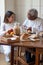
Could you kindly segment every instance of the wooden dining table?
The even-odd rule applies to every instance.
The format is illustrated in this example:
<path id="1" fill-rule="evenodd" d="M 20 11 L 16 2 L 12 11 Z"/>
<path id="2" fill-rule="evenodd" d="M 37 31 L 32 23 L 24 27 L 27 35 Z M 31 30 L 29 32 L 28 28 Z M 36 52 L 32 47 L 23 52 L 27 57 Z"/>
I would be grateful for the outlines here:
<path id="1" fill-rule="evenodd" d="M 39 40 L 41 41 L 33 41 L 35 42 L 31 41 L 20 41 L 20 43 L 15 43 L 14 46 L 22 47 L 29 48 L 35 48 L 36 52 L 35 53 L 35 65 L 39 65 L 40 63 L 40 61 L 39 54 L 43 54 L 43 40 Z"/>
<path id="2" fill-rule="evenodd" d="M 39 54 L 42 53 L 43 55 L 43 40 L 35 41 L 27 41 L 26 40 L 22 41 L 13 43 L 9 43 L 4 41 L 0 41 L 0 45 L 6 45 L 11 46 L 11 65 L 14 65 L 14 47 L 20 47 L 31 48 L 35 48 L 36 50 L 35 58 L 36 56 L 35 61 L 35 65 L 39 65 Z"/>

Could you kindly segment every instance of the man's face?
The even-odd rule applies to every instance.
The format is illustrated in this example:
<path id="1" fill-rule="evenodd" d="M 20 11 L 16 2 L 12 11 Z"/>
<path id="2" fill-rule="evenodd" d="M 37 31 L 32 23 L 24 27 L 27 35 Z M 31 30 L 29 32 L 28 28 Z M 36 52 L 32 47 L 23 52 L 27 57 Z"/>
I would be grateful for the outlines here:
<path id="1" fill-rule="evenodd" d="M 29 13 L 27 14 L 27 18 L 31 20 L 34 20 L 38 17 L 33 16 Z"/>

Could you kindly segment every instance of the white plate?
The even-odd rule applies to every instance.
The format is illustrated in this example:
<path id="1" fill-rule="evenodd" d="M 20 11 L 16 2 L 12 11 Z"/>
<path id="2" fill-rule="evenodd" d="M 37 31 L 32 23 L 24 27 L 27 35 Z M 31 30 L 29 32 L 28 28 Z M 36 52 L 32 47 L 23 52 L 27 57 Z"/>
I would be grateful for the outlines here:
<path id="1" fill-rule="evenodd" d="M 33 34 L 27 38 L 30 38 L 35 39 L 33 38 L 38 37 L 37 34 Z"/>
<path id="2" fill-rule="evenodd" d="M 41 39 L 38 39 L 28 38 L 32 41 L 39 41 Z"/>

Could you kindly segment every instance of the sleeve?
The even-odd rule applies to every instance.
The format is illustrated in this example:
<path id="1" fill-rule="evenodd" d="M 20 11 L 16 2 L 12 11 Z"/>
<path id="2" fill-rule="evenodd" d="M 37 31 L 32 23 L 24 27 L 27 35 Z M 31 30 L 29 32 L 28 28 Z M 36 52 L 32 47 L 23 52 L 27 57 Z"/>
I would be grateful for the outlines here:
<path id="1" fill-rule="evenodd" d="M 23 24 L 23 26 L 26 26 L 27 20 L 25 20 Z"/>
<path id="2" fill-rule="evenodd" d="M 43 31 L 43 22 L 42 24 L 43 20 L 40 25 L 40 31 Z"/>
<path id="3" fill-rule="evenodd" d="M 40 22 L 38 26 L 39 33 L 41 31 L 43 31 L 43 20 L 40 20 Z"/>
<path id="4" fill-rule="evenodd" d="M 22 25 L 23 28 L 26 29 L 28 28 L 28 20 L 26 19 Z"/>

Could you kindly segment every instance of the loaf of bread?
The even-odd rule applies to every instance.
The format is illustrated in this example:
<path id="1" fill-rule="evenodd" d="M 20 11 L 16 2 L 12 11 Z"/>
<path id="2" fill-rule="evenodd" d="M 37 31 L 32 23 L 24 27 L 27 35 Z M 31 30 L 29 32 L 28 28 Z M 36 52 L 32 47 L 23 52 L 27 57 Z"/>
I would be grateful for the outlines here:
<path id="1" fill-rule="evenodd" d="M 23 33 L 20 38 L 21 39 L 27 39 L 29 35 L 27 33 Z"/>

